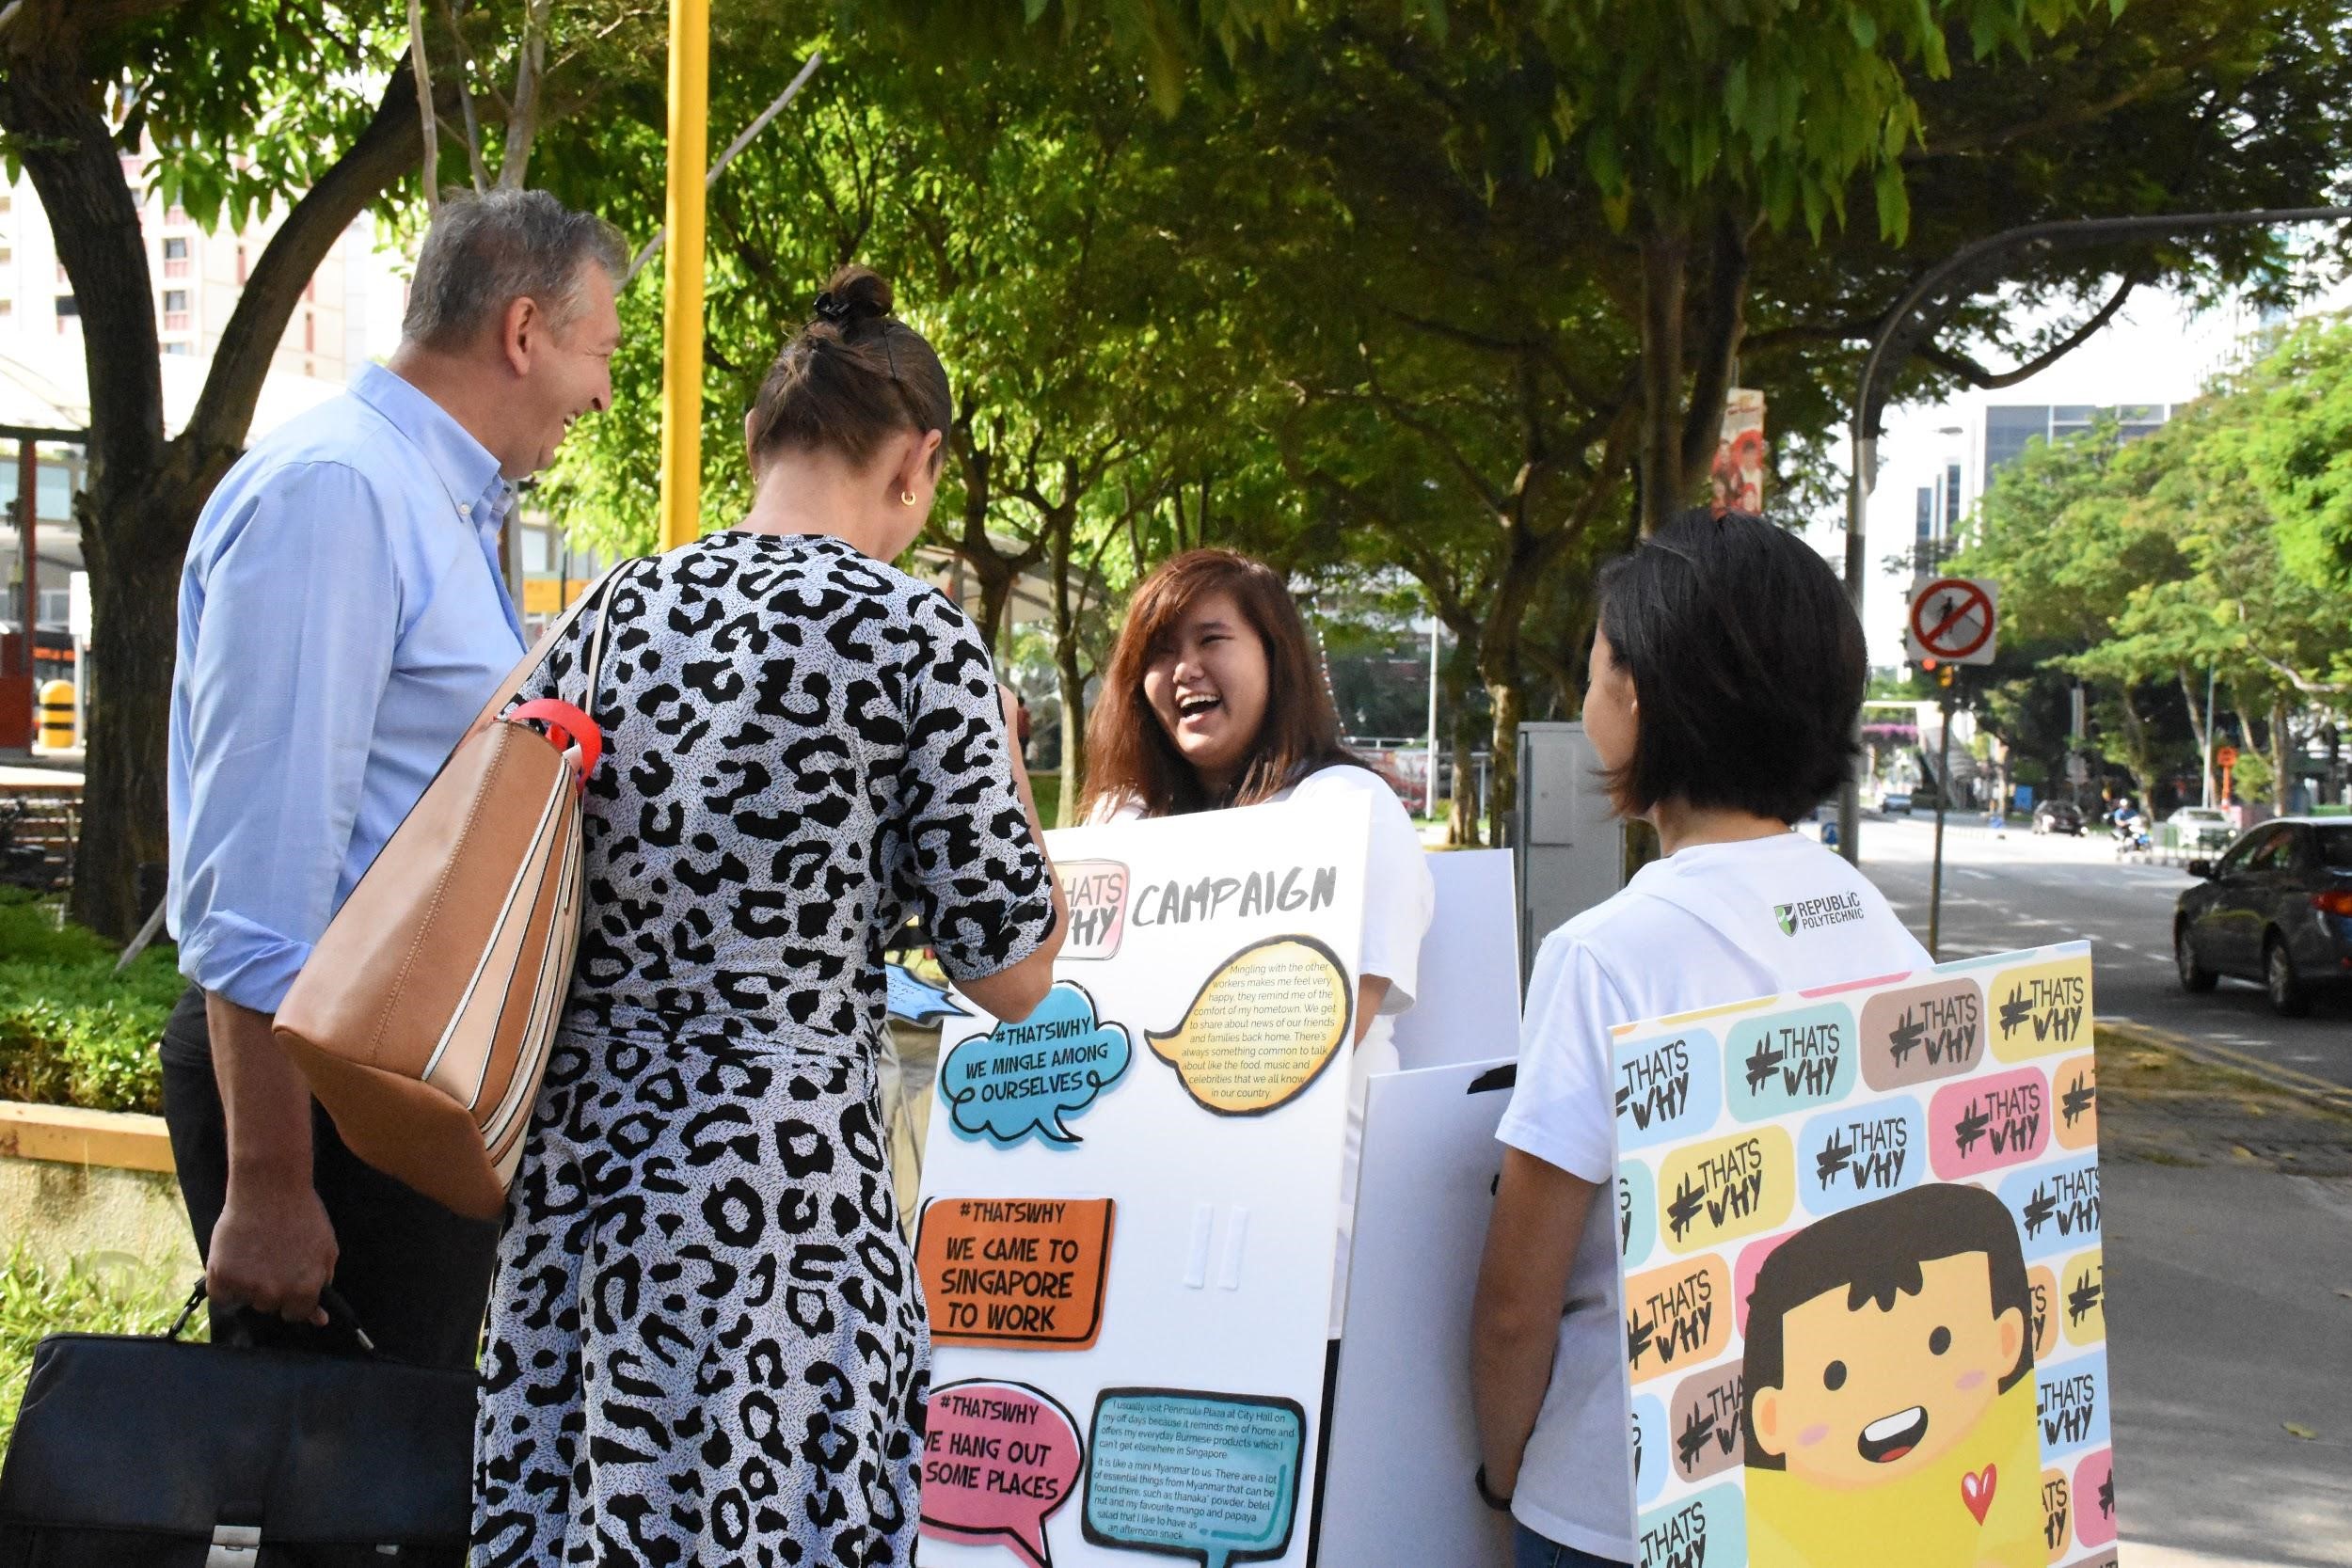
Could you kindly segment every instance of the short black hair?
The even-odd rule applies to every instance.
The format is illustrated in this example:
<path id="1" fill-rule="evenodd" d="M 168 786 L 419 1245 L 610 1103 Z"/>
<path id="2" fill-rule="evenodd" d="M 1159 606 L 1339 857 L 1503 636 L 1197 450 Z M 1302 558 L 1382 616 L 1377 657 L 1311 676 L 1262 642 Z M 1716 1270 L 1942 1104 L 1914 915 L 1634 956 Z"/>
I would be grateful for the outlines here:
<path id="1" fill-rule="evenodd" d="M 1749 1468 L 1784 1469 L 1785 1458 L 1763 1451 L 1756 1443 L 1753 1414 L 1756 1390 L 1786 1387 L 1784 1321 L 1788 1311 L 1824 1293 L 1845 1288 L 1849 1311 L 1858 1311 L 1866 1301 L 1891 1311 L 1898 1292 L 1915 1295 L 1924 1288 L 1923 1263 L 1981 1251 L 1989 1259 L 1991 1316 L 2017 1309 L 2023 1325 L 2018 1358 L 1996 1386 L 2004 1394 L 2033 1370 L 2032 1299 L 2016 1222 L 2002 1200 L 1982 1189 L 1963 1184 L 1931 1183 L 1818 1220 L 1779 1245 L 1763 1262 L 1750 1294 L 1744 1349 L 1742 1430 Z"/>
<path id="2" fill-rule="evenodd" d="M 1640 705 L 1634 755 L 1607 780 L 1618 810 L 1631 816 L 1677 798 L 1692 806 L 1735 808 L 1792 824 L 1847 782 L 1860 753 L 1853 730 L 1868 675 L 1862 627 L 1839 582 L 1820 555 L 1800 538 L 1751 514 L 1697 509 L 1681 514 L 1598 576 L 1598 618 L 1618 666 L 1629 672 Z"/>

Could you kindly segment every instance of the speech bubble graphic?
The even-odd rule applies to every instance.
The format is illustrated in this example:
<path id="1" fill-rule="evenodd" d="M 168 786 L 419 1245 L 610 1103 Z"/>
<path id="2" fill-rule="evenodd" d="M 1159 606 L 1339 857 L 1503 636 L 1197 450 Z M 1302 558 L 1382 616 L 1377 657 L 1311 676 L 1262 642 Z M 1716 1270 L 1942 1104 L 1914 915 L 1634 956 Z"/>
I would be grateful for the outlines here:
<path id="1" fill-rule="evenodd" d="M 2029 1066 L 2012 1070 L 1980 1073 L 1939 1089 L 1933 1096 L 1929 1114 L 1933 1168 L 1939 1180 L 1957 1181 L 2034 1160 L 2045 1152 L 2052 1135 L 2053 1112 L 2047 1082 L 2039 1069 Z"/>
<path id="2" fill-rule="evenodd" d="M 2042 1476 L 2040 1496 L 2043 1521 L 2043 1536 L 2047 1562 L 2054 1568 L 2068 1556 L 2074 1527 L 2074 1505 L 2071 1488 L 2063 1470 L 2046 1467 Z"/>
<path id="3" fill-rule="evenodd" d="M 1618 1207 L 1620 1255 L 1627 1267 L 1638 1267 L 1647 1260 L 1657 1243 L 1657 1203 L 1654 1178 L 1647 1164 L 1629 1162 L 1619 1166 L 1616 1185 Z"/>
<path id="4" fill-rule="evenodd" d="M 1986 1047 L 1983 996 L 1978 979 L 1966 975 L 1876 993 L 1863 1003 L 1860 1023 L 1863 1079 L 1870 1088 L 1882 1091 L 1912 1087 L 1965 1072 L 1982 1059 Z"/>
<path id="5" fill-rule="evenodd" d="M 1070 1497 L 1084 1461 L 1074 1419 L 1066 1408 L 1045 1392 L 1019 1383 L 969 1379 L 933 1388 L 930 1393 L 920 1497 L 919 1535 L 953 1543 L 1008 1545 L 1036 1568 L 1051 1568 L 1044 1521 Z"/>
<path id="6" fill-rule="evenodd" d="M 1655 1501 L 1664 1488 L 1671 1467 L 1666 1405 L 1653 1395 L 1637 1396 L 1632 1402 L 1632 1436 L 1637 1504 L 1645 1506 Z"/>
<path id="7" fill-rule="evenodd" d="M 2060 1286 L 2058 1300 L 2064 1337 L 2070 1345 L 2080 1347 L 2103 1343 L 2106 1338 L 2104 1311 L 2105 1301 L 2103 1248 L 2094 1248 L 2068 1259 L 2056 1274 Z"/>
<path id="8" fill-rule="evenodd" d="M 1287 1552 L 1295 1518 L 1306 1432 L 1304 1407 L 1289 1399 L 1165 1388 L 1104 1388 L 1095 1406 L 1089 1433 L 1083 1534 L 1093 1544 L 1193 1559 L 1206 1568 L 1280 1559 Z"/>
<path id="9" fill-rule="evenodd" d="M 2076 1538 L 2082 1546 L 2091 1549 L 2111 1544 L 2117 1535 L 2112 1449 L 2103 1449 L 2081 1461 L 2074 1473 L 2073 1491 L 2074 1499 Z"/>
<path id="10" fill-rule="evenodd" d="M 1924 1108 L 1915 1097 L 1898 1096 L 1836 1107 L 1814 1116 L 1803 1127 L 1797 1138 L 1797 1180 L 1804 1207 L 1814 1215 L 1826 1216 L 1916 1185 L 1925 1172 L 1928 1124 Z"/>
<path id="11" fill-rule="evenodd" d="M 2062 1148 L 2077 1150 L 2096 1147 L 2098 1122 L 2095 1063 L 2091 1055 L 2086 1054 L 2053 1065 L 2049 1075 L 2053 1092 L 2056 1138 Z"/>
<path id="12" fill-rule="evenodd" d="M 1786 1242 L 1798 1233 L 1799 1229 L 1790 1229 L 1749 1243 L 1740 1250 L 1733 1263 L 1732 1287 L 1735 1300 L 1737 1328 L 1742 1338 L 1746 1337 L 1750 1304 L 1763 1263 Z"/>
<path id="13" fill-rule="evenodd" d="M 2057 1456 L 2108 1444 L 2110 1413 L 2106 1352 L 2101 1350 L 2048 1367 L 2037 1367 L 2037 1416 L 2042 1451 L 2045 1464 Z"/>
<path id="14" fill-rule="evenodd" d="M 1639 1384 L 1664 1373 L 1712 1359 L 1727 1346 L 1733 1327 L 1730 1275 L 1721 1256 L 1709 1255 L 1629 1276 L 1624 1282 L 1628 1361 L 1632 1383 Z"/>
<path id="15" fill-rule="evenodd" d="M 939 1090 L 959 1133 L 1009 1147 L 1032 1132 L 1048 1145 L 1074 1145 L 1081 1141 L 1063 1119 L 1083 1110 L 1124 1075 L 1132 1061 L 1132 1042 L 1124 1025 L 1099 1020 L 1091 995 L 1074 982 L 1060 980 L 1025 1022 L 998 1023 L 989 1034 L 966 1039 L 950 1050 L 938 1074 Z"/>
<path id="16" fill-rule="evenodd" d="M 1997 1193 L 2017 1219 L 2025 1258 L 2033 1262 L 2098 1243 L 2101 1239 L 2101 1185 L 2099 1165 L 2095 1154 L 2063 1164 L 2041 1164 L 2011 1173 L 2000 1181 Z"/>
<path id="17" fill-rule="evenodd" d="M 2032 1316 L 2030 1324 L 2034 1344 L 2034 1359 L 2037 1364 L 2046 1363 L 2055 1356 L 2060 1342 L 2064 1314 L 2056 1272 L 2049 1266 L 2038 1264 L 2028 1268 L 2028 1289 Z"/>
<path id="18" fill-rule="evenodd" d="M 916 1261 L 931 1320 L 933 1343 L 1008 1346 L 1041 1350 L 1083 1350 L 1091 1347 L 1099 1334 L 1114 1214 L 1114 1200 L 1107 1198 L 941 1198 L 925 1203 L 919 1225 Z"/>
<path id="19" fill-rule="evenodd" d="M 1705 1131 L 1717 1121 L 1723 1100 L 1721 1049 L 1714 1036 L 1705 1029 L 1689 1029 L 1663 1036 L 1649 1036 L 1616 1045 L 1614 1104 L 1619 1148 L 1629 1151 Z"/>
<path id="20" fill-rule="evenodd" d="M 1738 1484 L 1720 1484 L 1639 1516 L 1638 1527 L 1638 1568 L 1708 1568 L 1714 1564 L 1736 1566 L 1747 1560 L 1747 1525 L 1744 1493 Z"/>
<path id="21" fill-rule="evenodd" d="M 885 966 L 887 987 L 886 1005 L 889 1015 L 918 1025 L 926 1024 L 945 1017 L 968 1017 L 971 1013 L 949 999 L 946 990 L 920 978 L 903 966 L 894 963 Z"/>
<path id="22" fill-rule="evenodd" d="M 2087 953 L 2000 971 L 1986 986 L 1991 1011 L 1992 1050 L 2000 1060 L 2014 1063 L 2065 1052 L 2078 1052 L 2091 1039 L 2091 961 Z"/>
<path id="23" fill-rule="evenodd" d="M 1735 1360 L 1692 1374 L 1677 1386 L 1668 1408 L 1673 1470 L 1677 1480 L 1690 1484 L 1745 1464 L 1742 1418 L 1744 1401 L 1744 1362 Z"/>
<path id="24" fill-rule="evenodd" d="M 1309 936 L 1281 936 L 1255 942 L 1228 958 L 1207 980 L 1177 1027 L 1168 1032 L 1146 1031 L 1152 1052 L 1176 1070 L 1186 1092 L 1204 1109 L 1225 1116 L 1253 1116 L 1272 1111 L 1302 1093 L 1328 1064 L 1348 1034 L 1353 1000 L 1344 967 L 1329 947 Z"/>
<path id="25" fill-rule="evenodd" d="M 1107 959 L 1117 955 L 1125 930 L 1130 876 L 1125 863 L 1107 860 L 1085 860 L 1057 863 L 1054 870 L 1069 910 L 1069 929 L 1061 957 L 1075 959 Z"/>
<path id="26" fill-rule="evenodd" d="M 1788 1221 L 1794 1203 L 1796 1181 L 1794 1148 L 1787 1127 L 1767 1124 L 1743 1132 L 1671 1151 L 1658 1173 L 1661 1230 L 1668 1250 L 1680 1255 L 1776 1228 Z"/>
<path id="27" fill-rule="evenodd" d="M 1727 1095 L 1734 1120 L 1756 1123 L 1804 1109 L 1832 1104 L 1846 1098 L 1856 1077 L 1855 1020 L 1842 1003 L 1826 1003 L 1794 1010 L 1776 1012 L 1734 1025 L 1726 1034 L 1724 1050 Z"/>

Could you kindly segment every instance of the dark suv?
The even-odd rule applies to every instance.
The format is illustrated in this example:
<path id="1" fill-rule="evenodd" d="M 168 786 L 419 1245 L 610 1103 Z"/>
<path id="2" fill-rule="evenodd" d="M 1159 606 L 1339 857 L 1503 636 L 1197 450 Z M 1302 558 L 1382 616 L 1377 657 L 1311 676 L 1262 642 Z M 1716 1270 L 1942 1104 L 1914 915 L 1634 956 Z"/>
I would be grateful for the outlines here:
<path id="1" fill-rule="evenodd" d="M 2061 833 L 2080 836 L 2085 823 L 2080 808 L 2072 801 L 2060 799 L 2049 799 L 2035 806 L 2030 830 L 2037 834 Z"/>
<path id="2" fill-rule="evenodd" d="M 2259 980 L 2278 1013 L 2293 1017 L 2307 1010 L 2313 986 L 2352 981 L 2352 819 L 2280 818 L 2250 828 L 2217 862 L 2192 861 L 2186 870 L 2200 880 L 2178 898 L 2174 929 L 2175 955 L 2181 984 L 2189 991 L 2207 991 L 2225 974 Z"/>

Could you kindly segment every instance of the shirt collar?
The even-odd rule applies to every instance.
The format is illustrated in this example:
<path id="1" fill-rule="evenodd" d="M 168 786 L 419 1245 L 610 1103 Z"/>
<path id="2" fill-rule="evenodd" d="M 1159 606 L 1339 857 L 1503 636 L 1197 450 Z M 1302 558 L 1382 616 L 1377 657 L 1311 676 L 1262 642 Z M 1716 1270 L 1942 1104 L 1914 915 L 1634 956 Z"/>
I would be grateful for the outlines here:
<path id="1" fill-rule="evenodd" d="M 363 365 L 350 382 L 350 390 L 384 416 L 405 436 L 420 450 L 448 490 L 453 503 L 479 512 L 486 507 L 489 515 L 474 521 L 495 523 L 505 508 L 509 492 L 497 458 L 435 401 L 390 370 L 372 363 Z"/>

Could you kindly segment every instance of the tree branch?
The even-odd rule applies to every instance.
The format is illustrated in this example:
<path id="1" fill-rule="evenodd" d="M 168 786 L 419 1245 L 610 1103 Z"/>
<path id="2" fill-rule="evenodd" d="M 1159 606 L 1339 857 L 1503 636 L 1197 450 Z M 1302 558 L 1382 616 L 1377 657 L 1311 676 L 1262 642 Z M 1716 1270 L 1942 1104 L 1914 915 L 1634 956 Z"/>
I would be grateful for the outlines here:
<path id="1" fill-rule="evenodd" d="M 407 10 L 409 43 L 408 61 L 413 76 L 413 95 L 421 126 L 421 184 L 428 214 L 437 213 L 439 201 L 438 178 L 438 127 L 422 18 L 421 0 L 408 0 Z"/>
<path id="2" fill-rule="evenodd" d="M 476 193 L 487 191 L 490 183 L 482 150 L 479 119 L 470 85 L 472 67 L 471 54 L 452 0 L 442 0 L 442 11 L 456 49 L 456 90 L 461 108 L 469 169 Z"/>
<path id="3" fill-rule="evenodd" d="M 1999 389 L 2023 381 L 2045 370 L 2082 344 L 2110 321 L 2137 287 L 2137 280 L 2127 276 L 2106 304 L 2094 315 L 2058 344 L 2022 365 L 2006 372 L 1994 372 L 1959 351 L 1930 343 L 1921 345 L 1915 353 L 1921 358 L 1981 389 Z"/>
<path id="4" fill-rule="evenodd" d="M 405 174 L 413 146 L 409 130 L 418 112 L 412 73 L 396 67 L 373 119 L 338 161 L 295 202 L 262 251 L 233 310 L 183 439 L 199 448 L 234 448 L 242 444 L 264 378 L 295 303 L 331 247 L 355 217 Z"/>
<path id="5" fill-rule="evenodd" d="M 523 189 L 540 119 L 540 98 L 543 90 L 546 39 L 552 0 L 527 0 L 519 46 L 516 87 L 511 103 L 507 130 L 498 182 L 501 189 Z"/>

